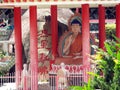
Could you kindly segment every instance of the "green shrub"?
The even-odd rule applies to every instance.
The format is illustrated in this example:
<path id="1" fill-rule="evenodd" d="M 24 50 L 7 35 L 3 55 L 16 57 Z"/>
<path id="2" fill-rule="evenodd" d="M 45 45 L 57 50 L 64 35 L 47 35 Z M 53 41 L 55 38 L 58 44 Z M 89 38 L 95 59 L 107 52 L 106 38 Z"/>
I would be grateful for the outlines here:
<path id="1" fill-rule="evenodd" d="M 93 56 L 94 62 L 96 65 L 97 70 L 94 76 L 94 78 L 92 82 L 92 84 L 94 88 L 100 88 L 102 90 L 120 90 L 119 87 L 120 89 L 120 51 L 119 47 L 120 49 L 120 44 L 119 42 L 120 40 L 116 38 L 117 42 L 112 40 L 110 41 L 106 41 L 105 44 L 105 49 L 107 50 L 98 49 L 96 54 Z"/>

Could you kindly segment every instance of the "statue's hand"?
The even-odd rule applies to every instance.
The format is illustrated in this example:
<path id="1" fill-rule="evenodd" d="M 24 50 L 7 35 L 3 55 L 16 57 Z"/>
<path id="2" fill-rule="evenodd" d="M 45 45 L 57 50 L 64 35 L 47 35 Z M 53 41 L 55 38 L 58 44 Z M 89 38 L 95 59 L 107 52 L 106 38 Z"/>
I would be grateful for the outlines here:
<path id="1" fill-rule="evenodd" d="M 69 42 L 71 45 L 73 38 L 72 40 L 72 36 L 73 35 L 69 36 L 68 40 L 69 38 Z"/>
<path id="2" fill-rule="evenodd" d="M 73 53 L 74 56 L 78 56 L 82 54 L 80 53 Z"/>
<path id="3" fill-rule="evenodd" d="M 72 58 L 72 56 L 62 56 L 65 58 Z"/>
<path id="4" fill-rule="evenodd" d="M 83 58 L 81 57 L 83 56 L 77 56 L 73 57 L 73 59 Z"/>

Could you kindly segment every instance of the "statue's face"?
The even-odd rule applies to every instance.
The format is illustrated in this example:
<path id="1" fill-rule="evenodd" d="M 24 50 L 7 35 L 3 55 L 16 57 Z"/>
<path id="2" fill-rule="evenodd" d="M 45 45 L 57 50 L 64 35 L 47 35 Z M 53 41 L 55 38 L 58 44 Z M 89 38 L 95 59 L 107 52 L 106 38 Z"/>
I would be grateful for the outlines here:
<path id="1" fill-rule="evenodd" d="M 71 25 L 72 31 L 72 32 L 77 34 L 77 33 L 81 32 L 81 28 L 80 30 L 81 26 L 78 24 L 73 24 Z"/>

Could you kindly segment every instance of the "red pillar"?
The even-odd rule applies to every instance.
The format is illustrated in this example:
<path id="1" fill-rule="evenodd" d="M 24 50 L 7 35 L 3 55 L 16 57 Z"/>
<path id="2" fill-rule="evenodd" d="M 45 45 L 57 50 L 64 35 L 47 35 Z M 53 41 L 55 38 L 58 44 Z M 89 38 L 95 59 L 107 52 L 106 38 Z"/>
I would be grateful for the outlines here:
<path id="1" fill-rule="evenodd" d="M 29 10 L 30 8 L 30 13 L 29 11 L 30 15 L 30 59 L 31 73 L 31 90 L 38 90 L 38 50 L 37 45 L 38 47 L 37 34 L 37 7 L 35 6 L 30 6 Z"/>
<path id="2" fill-rule="evenodd" d="M 58 37 L 58 28 L 57 15 L 57 5 L 52 5 L 51 8 L 51 23 L 52 37 L 52 56 L 55 57 L 56 57 L 57 53 Z"/>
<path id="3" fill-rule="evenodd" d="M 14 28 L 15 32 L 14 30 L 15 34 L 15 67 L 16 77 L 16 81 L 17 87 L 20 83 L 20 79 L 19 79 L 21 75 L 22 67 L 22 37 L 21 32 L 22 34 L 21 29 L 21 8 L 19 7 L 14 7 Z"/>
<path id="4" fill-rule="evenodd" d="M 34 2 L 34 0 L 30 0 L 30 2 Z"/>
<path id="5" fill-rule="evenodd" d="M 82 7 L 82 43 L 83 53 L 82 51 L 83 55 L 83 65 L 88 67 L 85 68 L 88 69 L 90 65 L 89 57 L 90 53 L 90 34 L 89 21 L 89 5 L 87 4 L 83 4 Z M 88 78 L 89 77 L 84 77 L 84 81 L 87 82 Z M 84 74 L 85 76 L 87 75 L 85 74 Z"/>
<path id="6" fill-rule="evenodd" d="M 103 49 L 104 49 L 104 43 L 106 39 L 105 25 L 105 8 L 101 5 L 99 5 L 99 47 Z"/>
<path id="7" fill-rule="evenodd" d="M 116 35 L 119 39 L 120 37 L 120 4 L 118 5 L 116 5 Z"/>
<path id="8" fill-rule="evenodd" d="M 4 0 L 4 3 L 8 3 L 8 0 Z"/>

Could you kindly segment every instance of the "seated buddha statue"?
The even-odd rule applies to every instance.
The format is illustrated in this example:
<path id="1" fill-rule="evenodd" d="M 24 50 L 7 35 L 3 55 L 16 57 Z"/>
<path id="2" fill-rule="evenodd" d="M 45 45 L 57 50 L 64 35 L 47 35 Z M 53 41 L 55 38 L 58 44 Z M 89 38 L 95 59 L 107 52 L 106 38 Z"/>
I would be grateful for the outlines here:
<path id="1" fill-rule="evenodd" d="M 68 27 L 69 25 L 69 31 L 63 34 L 60 39 L 58 47 L 59 58 L 58 56 L 55 60 L 55 64 L 61 64 L 59 63 L 63 62 L 68 65 L 75 64 L 75 65 L 80 64 L 82 64 L 82 40 L 81 25 L 81 19 L 79 14 L 74 14 L 76 15 L 71 16 L 69 20 Z"/>

